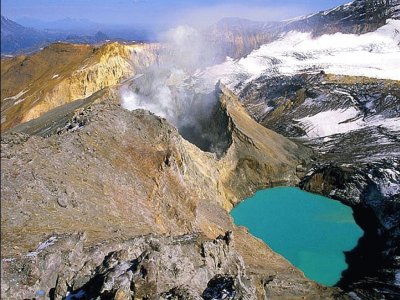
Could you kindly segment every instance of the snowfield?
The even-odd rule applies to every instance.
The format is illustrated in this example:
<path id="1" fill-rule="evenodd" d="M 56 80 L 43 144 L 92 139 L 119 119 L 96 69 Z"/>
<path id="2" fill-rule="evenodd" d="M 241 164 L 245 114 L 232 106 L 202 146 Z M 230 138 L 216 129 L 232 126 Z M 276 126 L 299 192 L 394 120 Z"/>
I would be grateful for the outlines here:
<path id="1" fill-rule="evenodd" d="M 225 84 L 238 93 L 248 83 L 262 76 L 268 76 L 285 75 L 290 76 L 301 73 L 316 73 L 321 71 L 338 75 L 361 76 L 382 79 L 400 80 L 400 20 L 389 19 L 387 23 L 376 31 L 359 35 L 338 33 L 313 38 L 311 33 L 306 33 L 294 31 L 284 34 L 277 40 L 271 43 L 263 45 L 246 57 L 236 60 L 227 57 L 224 63 L 207 68 L 205 71 L 194 74 L 207 90 L 212 90 L 218 80 Z M 400 132 L 400 117 L 389 118 L 379 115 L 365 119 L 355 102 L 353 107 L 335 110 L 329 110 L 295 120 L 300 123 L 302 128 L 306 131 L 306 137 L 312 139 L 322 137 L 328 137 L 335 134 L 345 133 L 371 126 L 383 127 L 393 132 Z M 303 105 L 312 106 L 321 99 L 307 99 Z M 335 92 L 346 95 L 354 102 L 352 96 L 346 91 L 335 90 Z M 266 112 L 272 108 L 266 106 Z M 373 102 L 366 104 L 373 107 Z"/>
<path id="2" fill-rule="evenodd" d="M 400 131 L 400 117 L 396 118 L 385 118 L 379 115 L 367 119 L 363 119 L 362 113 L 353 107 L 339 110 L 332 110 L 324 111 L 314 115 L 294 120 L 301 123 L 303 128 L 307 133 L 307 138 L 314 138 L 325 137 L 336 134 L 344 133 L 372 126 L 376 127 L 380 126 L 394 132 L 396 131 Z"/>
<path id="3" fill-rule="evenodd" d="M 233 60 L 228 57 L 224 63 L 210 67 L 197 76 L 209 88 L 213 87 L 216 82 L 220 80 L 232 88 L 243 81 L 248 82 L 262 75 L 292 75 L 303 72 L 314 72 L 323 71 L 334 74 L 356 76 L 362 76 L 385 79 L 400 80 L 400 20 L 390 20 L 376 31 L 360 35 L 339 33 L 312 38 L 311 33 L 305 33 L 293 31 L 281 36 L 279 40 L 262 46 L 244 58 Z"/>
<path id="4" fill-rule="evenodd" d="M 169 120 L 175 125 L 176 100 L 173 95 L 181 91 L 184 95 L 187 84 L 197 92 L 209 93 L 214 91 L 216 83 L 220 81 L 238 94 L 248 84 L 261 76 L 278 76 L 282 75 L 291 76 L 301 73 L 317 73 L 321 71 L 338 75 L 361 76 L 382 79 L 400 80 L 400 20 L 389 19 L 387 24 L 372 32 L 359 35 L 338 33 L 328 34 L 313 38 L 311 33 L 292 31 L 284 34 L 276 41 L 266 44 L 253 51 L 246 57 L 235 60 L 229 57 L 222 63 L 203 69 L 198 69 L 192 76 L 179 69 L 172 69 L 167 79 L 156 77 L 156 81 L 147 83 L 152 92 L 151 96 L 138 94 L 129 90 L 122 90 L 122 106 L 130 110 L 141 108 L 150 110 L 154 113 Z M 333 93 L 345 95 L 353 104 L 346 108 L 328 108 L 324 111 L 314 114 L 298 116 L 296 120 L 307 134 L 303 137 L 312 139 L 350 132 L 372 126 L 381 127 L 392 132 L 400 132 L 400 116 L 392 116 L 376 115 L 366 118 L 357 106 L 357 102 L 347 90 L 335 89 Z M 332 101 L 324 96 L 306 99 L 303 105 L 312 107 L 322 101 Z M 373 113 L 375 97 L 371 97 L 370 101 L 364 105 Z M 265 103 L 264 115 L 274 108 Z M 144 74 L 138 74 L 134 79 L 143 79 Z M 179 100 L 187 101 L 187 96 Z"/>

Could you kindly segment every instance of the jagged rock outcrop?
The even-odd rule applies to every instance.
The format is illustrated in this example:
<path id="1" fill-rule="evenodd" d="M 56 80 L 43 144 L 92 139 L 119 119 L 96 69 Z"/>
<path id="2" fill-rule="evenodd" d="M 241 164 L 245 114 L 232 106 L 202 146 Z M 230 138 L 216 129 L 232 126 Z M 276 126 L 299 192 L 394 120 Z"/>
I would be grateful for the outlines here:
<path id="1" fill-rule="evenodd" d="M 244 260 L 236 248 L 233 233 L 231 231 L 210 240 L 198 233 L 169 237 L 153 235 L 146 235 L 122 241 L 113 238 L 89 248 L 84 247 L 85 235 L 81 233 L 66 235 L 53 235 L 39 246 L 37 250 L 29 253 L 25 258 L 15 261 L 11 260 L 3 261 L 3 274 L 7 277 L 2 283 L 2 296 L 20 299 L 45 296 L 51 299 L 94 299 L 98 297 L 103 299 L 255 299 L 259 295 L 284 296 L 275 285 L 279 282 L 279 275 L 267 275 L 263 278 L 247 271 Z M 330 291 L 321 289 L 320 295 L 309 295 L 311 299 L 330 297 L 346 298 L 334 289 Z M 298 298 L 295 290 L 291 299 Z M 304 291 L 298 290 L 299 295 Z"/>
<path id="2" fill-rule="evenodd" d="M 85 235 L 80 233 L 69 235 L 59 235 L 51 237 L 41 245 L 41 249 L 31 253 L 19 263 L 25 271 L 18 272 L 11 261 L 4 262 L 3 274 L 7 274 L 7 287 L 3 289 L 3 296 L 22 299 L 48 292 L 51 299 L 78 298 L 90 299 L 99 298 L 116 299 L 144 299 L 148 298 L 167 299 L 253 299 L 256 292 L 257 281 L 254 276 L 246 274 L 245 266 L 242 258 L 235 248 L 232 233 L 228 232 L 211 241 L 199 234 L 190 234 L 173 237 L 149 235 L 122 241 L 107 241 L 88 249 L 83 249 Z"/>
<path id="3" fill-rule="evenodd" d="M 2 132 L 19 124 L 39 117 L 46 112 L 58 106 L 80 99 L 86 98 L 103 89 L 112 88 L 139 70 L 155 62 L 157 58 L 157 46 L 150 44 L 136 44 L 128 45 L 116 43 L 105 44 L 99 47 L 88 45 L 79 45 L 60 43 L 55 43 L 30 56 L 19 56 L 9 59 L 2 59 L 1 64 L 1 108 L 1 124 Z"/>
<path id="4" fill-rule="evenodd" d="M 229 119 L 232 143 L 224 156 L 218 159 L 215 154 L 203 152 L 180 137 L 176 129 L 163 120 L 144 110 L 127 111 L 114 104 L 95 104 L 79 109 L 71 119 L 62 121 L 51 131 L 45 131 L 47 137 L 29 136 L 30 128 L 40 134 L 39 125 L 46 126 L 46 115 L 23 125 L 21 131 L 2 135 L 2 266 L 3 270 L 2 293 L 6 295 L 25 293 L 23 297 L 35 297 L 39 292 L 54 297 L 84 293 L 125 298 L 137 293 L 137 299 L 158 295 L 167 299 L 183 297 L 208 299 L 213 296 L 249 299 L 269 297 L 295 299 L 300 298 L 317 299 L 340 298 L 344 297 L 337 288 L 324 288 L 308 280 L 284 259 L 270 250 L 264 243 L 234 225 L 228 213 L 233 204 L 259 187 L 282 183 L 289 184 L 298 182 L 296 166 L 302 162 L 297 158 L 301 153 L 307 161 L 308 152 L 285 138 L 264 128 L 249 117 L 236 99 L 224 89 L 221 99 L 222 107 Z M 194 235 L 177 236 L 195 232 L 201 233 L 201 238 Z M 26 287 L 22 289 L 15 285 L 13 279 Z M 85 242 L 77 232 L 85 232 Z M 75 111 L 76 107 L 67 106 L 66 110 Z M 232 230 L 234 238 L 224 234 Z"/>
<path id="5" fill-rule="evenodd" d="M 373 31 L 386 24 L 387 19 L 394 18 L 399 18 L 400 8 L 400 0 L 355 0 L 355 1 L 324 11 L 301 18 L 288 21 L 284 25 L 286 31 L 295 30 L 305 32 L 311 32 L 316 36 L 324 34 L 332 34 L 338 32 L 360 34 Z"/>
<path id="6" fill-rule="evenodd" d="M 229 90 L 222 86 L 221 104 L 225 109 L 230 120 L 229 124 L 232 135 L 233 142 L 222 161 L 225 163 L 225 169 L 230 171 L 224 180 L 226 182 L 228 197 L 233 204 L 237 204 L 240 200 L 253 193 L 258 189 L 280 185 L 297 185 L 299 177 L 296 170 L 299 165 L 306 165 L 312 154 L 310 150 L 286 139 L 282 139 L 282 136 L 270 130 L 255 122 L 248 114 L 240 103 L 238 98 Z M 244 177 L 248 179 L 243 181 Z"/>

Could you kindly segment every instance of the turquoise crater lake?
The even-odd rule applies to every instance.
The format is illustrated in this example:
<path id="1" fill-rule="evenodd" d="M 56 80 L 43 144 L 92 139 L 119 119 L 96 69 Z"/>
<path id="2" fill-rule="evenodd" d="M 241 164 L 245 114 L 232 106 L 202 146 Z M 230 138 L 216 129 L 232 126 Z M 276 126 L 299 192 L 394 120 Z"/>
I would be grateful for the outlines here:
<path id="1" fill-rule="evenodd" d="M 302 271 L 309 278 L 327 286 L 335 285 L 341 277 L 341 273 L 347 268 L 344 251 L 352 250 L 356 245 L 363 232 L 354 220 L 351 208 L 341 203 L 316 194 L 305 192 L 297 188 L 287 187 L 279 187 L 258 191 L 254 196 L 243 201 L 231 211 L 235 224 L 247 227 L 252 234 L 261 239 L 275 251 L 283 256 Z"/>

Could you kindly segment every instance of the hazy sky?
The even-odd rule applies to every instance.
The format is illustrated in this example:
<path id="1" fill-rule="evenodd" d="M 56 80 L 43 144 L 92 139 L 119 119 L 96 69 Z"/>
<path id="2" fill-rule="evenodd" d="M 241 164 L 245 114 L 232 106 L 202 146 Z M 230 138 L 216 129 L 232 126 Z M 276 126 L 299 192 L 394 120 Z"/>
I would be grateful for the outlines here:
<path id="1" fill-rule="evenodd" d="M 236 16 L 256 20 L 281 20 L 333 7 L 345 3 L 347 0 L 283 0 L 279 1 L 261 0 L 1 0 L 2 15 L 14 19 L 26 17 L 50 21 L 68 17 L 89 19 L 96 22 L 114 24 L 140 24 L 144 25 L 153 24 L 159 25 L 163 24 L 170 25 L 178 24 L 203 25 L 212 23 L 223 17 L 231 17 Z"/>

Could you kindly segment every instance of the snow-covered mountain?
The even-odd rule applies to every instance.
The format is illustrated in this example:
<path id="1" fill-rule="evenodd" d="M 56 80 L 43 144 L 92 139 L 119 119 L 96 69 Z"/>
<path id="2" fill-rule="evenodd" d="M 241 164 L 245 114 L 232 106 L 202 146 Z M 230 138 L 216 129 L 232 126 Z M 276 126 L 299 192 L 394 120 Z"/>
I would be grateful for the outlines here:
<path id="1" fill-rule="evenodd" d="M 351 255 L 349 272 L 345 274 L 340 285 L 359 299 L 381 299 L 383 294 L 388 299 L 397 299 L 400 295 L 398 291 L 400 268 L 398 257 L 400 241 L 400 22 L 399 17 L 400 1 L 373 1 L 357 0 L 330 10 L 278 23 L 267 23 L 226 20 L 217 25 L 224 30 L 217 35 L 224 40 L 225 52 L 231 55 L 224 62 L 195 73 L 194 80 L 198 88 L 210 92 L 219 80 L 236 92 L 250 115 L 263 125 L 312 148 L 315 153 L 315 160 L 308 168 L 308 173 L 300 186 L 307 190 L 323 194 L 360 208 L 357 218 L 367 232 L 363 245 Z"/>
<path id="2" fill-rule="evenodd" d="M 196 74 L 197 83 L 206 90 L 212 90 L 218 80 L 228 86 L 242 96 L 248 104 L 248 108 L 258 120 L 267 119 L 269 114 L 273 114 L 277 106 L 273 99 L 292 93 L 287 89 L 293 80 L 298 83 L 294 84 L 300 89 L 301 85 L 296 78 L 298 74 L 305 74 L 312 75 L 320 73 L 348 76 L 359 76 L 377 79 L 400 80 L 400 20 L 389 19 L 385 25 L 372 32 L 361 34 L 348 34 L 344 33 L 326 34 L 314 38 L 311 32 L 291 31 L 283 34 L 273 42 L 263 45 L 245 57 L 238 59 L 227 58 L 224 63 L 216 65 Z M 400 114 L 382 115 L 377 112 L 376 95 L 383 87 L 376 87 L 377 90 L 363 91 L 362 105 L 355 100 L 357 92 L 347 87 L 356 86 L 357 80 L 343 88 L 326 84 L 322 80 L 318 82 L 308 83 L 315 90 L 318 83 L 328 97 L 308 97 L 304 103 L 304 109 L 297 111 L 290 111 L 292 122 L 302 129 L 303 137 L 314 138 L 324 137 L 369 127 L 381 127 L 400 132 Z M 275 90 L 278 84 L 283 93 L 272 96 L 267 92 L 261 92 L 270 89 Z M 342 103 L 329 104 L 331 97 L 341 99 Z M 249 92 L 254 94 L 251 101 L 247 101 Z M 390 107 L 393 111 L 396 102 L 392 102 Z M 271 122 L 266 125 L 278 128 Z M 318 111 L 313 111 L 312 107 L 318 107 Z M 288 131 L 282 133 L 290 135 Z M 387 97 L 396 97 L 391 94 Z M 360 78 L 360 83 L 365 80 Z"/>
<path id="3" fill-rule="evenodd" d="M 314 38 L 310 32 L 291 31 L 283 34 L 273 42 L 263 45 L 245 57 L 235 60 L 228 57 L 224 63 L 210 67 L 201 74 L 197 74 L 211 87 L 219 80 L 233 88 L 239 89 L 259 76 L 292 75 L 300 73 L 313 73 L 323 71 L 327 73 L 346 75 L 400 80 L 400 24 L 400 20 L 389 19 L 387 24 L 372 32 L 361 34 L 347 34 L 343 33 L 327 34 Z"/>
<path id="4" fill-rule="evenodd" d="M 325 11 L 321 11 L 313 14 L 279 22 L 257 22 L 235 18 L 227 18 L 222 20 L 207 30 L 211 44 L 217 45 L 221 55 L 227 55 L 234 58 L 238 58 L 247 55 L 253 50 L 259 48 L 261 45 L 275 41 L 282 33 L 286 33 L 291 31 L 306 32 L 310 33 L 313 37 L 340 32 L 345 33 L 361 34 L 374 31 L 384 25 L 385 25 L 388 19 L 398 19 L 400 15 L 400 0 L 356 0 L 351 2 Z"/>

